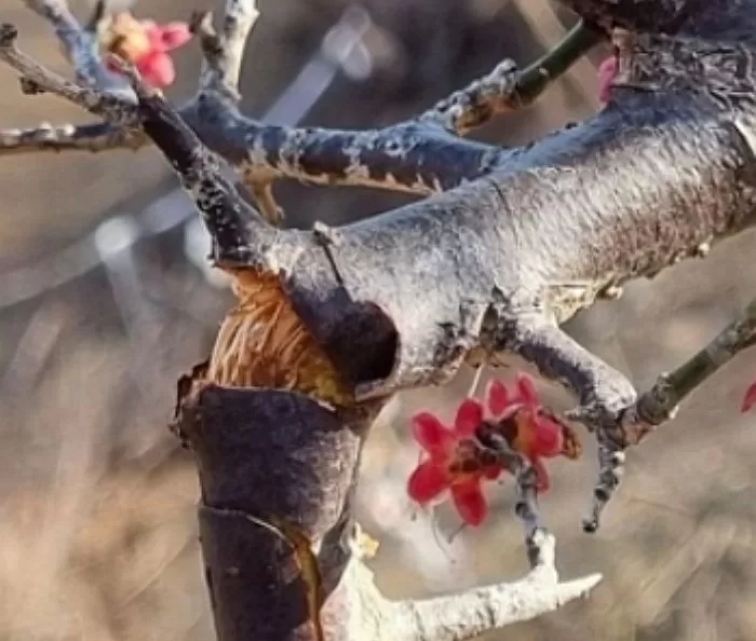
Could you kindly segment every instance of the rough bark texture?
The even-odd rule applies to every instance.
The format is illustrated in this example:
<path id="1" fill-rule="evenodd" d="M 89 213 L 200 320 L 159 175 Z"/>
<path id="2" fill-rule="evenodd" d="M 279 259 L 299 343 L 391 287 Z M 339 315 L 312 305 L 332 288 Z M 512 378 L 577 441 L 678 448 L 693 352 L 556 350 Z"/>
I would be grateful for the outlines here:
<path id="1" fill-rule="evenodd" d="M 255 380 L 243 389 L 220 388 L 199 369 L 183 389 L 178 426 L 197 456 L 202 487 L 201 528 L 217 630 L 222 641 L 261 638 L 292 640 L 460 639 L 553 609 L 595 586 L 596 577 L 561 585 L 554 569 L 553 543 L 542 530 L 531 500 L 522 514 L 535 570 L 520 585 L 483 588 L 438 601 L 392 604 L 381 597 L 350 550 L 350 497 L 358 474 L 360 446 L 375 410 L 397 390 L 447 381 L 465 359 L 501 364 L 516 356 L 574 390 L 581 406 L 573 415 L 597 432 L 601 469 L 586 530 L 596 530 L 601 510 L 618 484 L 624 446 L 672 413 L 657 389 L 640 398 L 627 379 L 564 333 L 558 325 L 600 297 L 614 295 L 625 280 L 652 275 L 687 256 L 705 256 L 708 246 L 756 223 L 756 131 L 753 35 L 742 27 L 756 20 L 752 1 L 640 0 L 575 0 L 564 3 L 600 29 L 624 28 L 615 35 L 621 68 L 608 106 L 594 117 L 520 149 L 506 150 L 461 140 L 454 133 L 485 120 L 518 92 L 505 67 L 414 121 L 371 133 L 262 127 L 237 113 L 236 81 L 243 40 L 254 21 L 252 1 L 229 0 L 223 34 L 200 25 L 206 61 L 196 99 L 180 113 L 124 66 L 135 94 L 115 93 L 95 72 L 82 76 L 92 84 L 84 89 L 49 73 L 15 46 L 15 29 L 6 25 L 0 33 L 0 56 L 40 89 L 54 92 L 121 127 L 140 127 L 171 163 L 214 239 L 214 261 L 234 276 L 238 291 L 273 280 L 290 321 L 288 338 L 305 336 L 327 356 L 327 372 L 301 372 L 302 360 L 273 339 L 277 316 L 264 314 L 253 296 L 234 310 L 232 328 L 217 352 L 231 381 Z M 316 224 L 308 231 L 278 230 L 240 196 L 236 186 L 221 175 L 219 152 L 257 189 L 284 175 L 311 182 L 368 185 L 433 194 L 427 199 L 373 219 L 335 229 Z M 596 40 L 594 31 L 580 28 L 556 58 L 537 66 L 558 71 Z M 749 313 L 737 328 L 741 340 L 725 341 L 728 356 L 750 345 L 754 322 Z M 278 390 L 269 377 L 271 349 L 293 374 Z M 704 376 L 688 376 L 665 378 L 681 396 Z M 74 53 L 84 40 L 63 39 L 87 71 L 93 59 Z"/>
<path id="2" fill-rule="evenodd" d="M 325 639 L 347 639 L 338 632 L 340 616 L 328 615 L 346 607 L 337 597 L 330 598 L 351 557 L 352 520 L 349 503 L 355 486 L 361 447 L 374 412 L 364 408 L 350 416 L 341 415 L 291 391 L 226 389 L 198 380 L 190 394 L 181 400 L 177 428 L 196 455 L 202 494 L 200 512 L 201 536 L 206 576 L 220 639 L 318 639 L 321 618 L 329 620 Z M 320 567 L 328 573 L 320 577 Z"/>

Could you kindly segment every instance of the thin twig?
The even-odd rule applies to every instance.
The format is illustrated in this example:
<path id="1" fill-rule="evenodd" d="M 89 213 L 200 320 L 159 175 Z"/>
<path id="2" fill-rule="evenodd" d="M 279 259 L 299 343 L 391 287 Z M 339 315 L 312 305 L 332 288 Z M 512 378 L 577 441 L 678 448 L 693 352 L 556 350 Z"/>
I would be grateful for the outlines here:
<path id="1" fill-rule="evenodd" d="M 491 73 L 441 101 L 418 119 L 423 122 L 436 124 L 451 132 L 461 135 L 485 123 L 495 115 L 519 109 L 531 103 L 542 94 L 551 83 L 565 73 L 572 65 L 601 40 L 600 34 L 580 22 L 547 54 L 519 73 L 515 61 L 505 59 Z"/>
<path id="2" fill-rule="evenodd" d="M 93 114 L 106 118 L 112 125 L 132 127 L 138 124 L 137 112 L 132 102 L 133 94 L 128 98 L 103 92 L 95 88 L 80 86 L 47 69 L 16 46 L 17 30 L 13 25 L 4 24 L 0 26 L 0 58 L 17 71 L 25 82 L 25 89 L 30 92 L 48 92 L 61 97 Z"/>
<path id="3" fill-rule="evenodd" d="M 70 11 L 66 0 L 24 0 L 27 6 L 50 23 L 54 27 L 57 37 L 61 42 L 80 82 L 90 87 L 125 98 L 131 95 L 130 89 L 124 79 L 109 71 L 103 64 L 98 51 L 97 32 L 84 29 Z"/>
<path id="4" fill-rule="evenodd" d="M 713 339 L 702 349 L 672 372 L 661 374 L 651 388 L 640 396 L 633 407 L 626 411 L 616 433 L 605 433 L 599 443 L 600 465 L 599 478 L 589 516 L 584 522 L 584 526 L 589 532 L 598 529 L 601 514 L 612 497 L 620 481 L 625 460 L 624 450 L 628 445 L 640 443 L 654 429 L 674 418 L 680 403 L 691 393 L 742 351 L 756 345 L 756 298 Z"/>

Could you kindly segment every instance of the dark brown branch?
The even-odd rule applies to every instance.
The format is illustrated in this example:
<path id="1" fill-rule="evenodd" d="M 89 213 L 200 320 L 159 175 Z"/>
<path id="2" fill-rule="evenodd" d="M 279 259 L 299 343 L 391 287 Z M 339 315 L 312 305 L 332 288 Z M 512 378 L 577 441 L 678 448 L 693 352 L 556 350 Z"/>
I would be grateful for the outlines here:
<path id="1" fill-rule="evenodd" d="M 574 11 L 590 24 L 596 25 L 607 31 L 615 27 L 620 27 L 635 31 L 674 31 L 688 16 L 691 9 L 697 4 L 703 4 L 695 0 L 557 0 L 562 4 L 568 7 Z"/>

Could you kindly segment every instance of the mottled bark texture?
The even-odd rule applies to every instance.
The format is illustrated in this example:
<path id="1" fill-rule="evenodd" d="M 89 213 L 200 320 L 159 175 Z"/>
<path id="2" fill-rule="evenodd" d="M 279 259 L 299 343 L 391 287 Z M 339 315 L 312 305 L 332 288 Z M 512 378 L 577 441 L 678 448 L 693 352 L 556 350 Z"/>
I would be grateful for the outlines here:
<path id="1" fill-rule="evenodd" d="M 338 413 L 294 392 L 220 388 L 200 379 L 187 386 L 191 389 L 180 401 L 176 427 L 197 457 L 201 489 L 200 530 L 206 577 L 219 639 L 312 639 L 347 640 L 343 619 L 349 614 L 344 591 L 335 591 L 351 558 L 352 522 L 350 501 L 356 484 L 360 451 L 377 406 L 360 408 L 350 415 Z"/>
<path id="2" fill-rule="evenodd" d="M 359 470 L 359 452 L 373 412 L 397 390 L 449 381 L 464 360 L 500 365 L 517 356 L 574 392 L 580 407 L 571 415 L 595 432 L 599 445 L 600 472 L 585 529 L 596 530 L 601 511 L 617 487 L 626 446 L 672 415 L 672 406 L 729 357 L 752 344 L 756 316 L 750 309 L 719 342 L 639 397 L 628 379 L 563 333 L 560 324 L 601 297 L 614 297 L 627 279 L 652 275 L 685 257 L 705 256 L 712 244 L 756 223 L 756 74 L 754 64 L 756 0 L 565 0 L 587 21 L 541 62 L 518 76 L 508 63 L 413 121 L 370 133 L 264 127 L 238 114 L 236 84 L 243 43 L 257 13 L 252 0 L 228 0 L 223 32 L 215 33 L 205 17 L 196 25 L 206 57 L 196 98 L 179 112 L 122 66 L 135 91 L 125 93 L 93 68 L 87 37 L 68 37 L 75 22 L 57 1 L 53 12 L 36 7 L 53 22 L 87 86 L 74 85 L 50 73 L 16 47 L 13 26 L 0 30 L 0 56 L 38 90 L 51 91 L 106 119 L 113 127 L 139 127 L 166 157 L 191 196 L 214 240 L 213 261 L 232 275 L 239 303 L 223 323 L 210 363 L 183 386 L 177 426 L 197 455 L 202 488 L 201 528 L 209 584 L 220 641 L 265 638 L 286 640 L 457 640 L 541 614 L 585 593 L 598 578 L 560 584 L 554 568 L 553 541 L 543 530 L 532 500 L 521 511 L 534 568 L 525 580 L 426 602 L 392 603 L 381 597 L 351 547 L 350 498 Z M 560 73 L 602 34 L 614 28 L 621 69 L 608 106 L 595 116 L 520 149 L 504 150 L 455 136 L 515 104 L 519 91 L 530 97 L 542 90 L 541 71 Z M 311 231 L 280 230 L 268 222 L 221 174 L 219 153 L 260 196 L 275 178 L 412 190 L 431 197 L 372 219 L 334 229 L 315 223 Z M 518 473 L 521 501 L 533 488 Z M 265 202 L 266 217 L 274 219 L 275 203 Z M 116 140 L 98 129 L 98 140 Z"/>

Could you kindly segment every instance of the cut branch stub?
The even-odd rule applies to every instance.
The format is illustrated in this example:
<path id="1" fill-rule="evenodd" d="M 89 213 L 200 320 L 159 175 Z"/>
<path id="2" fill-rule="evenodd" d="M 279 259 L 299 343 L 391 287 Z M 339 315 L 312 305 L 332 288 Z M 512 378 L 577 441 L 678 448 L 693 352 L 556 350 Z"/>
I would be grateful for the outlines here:
<path id="1" fill-rule="evenodd" d="M 200 509 L 201 539 L 218 635 L 220 641 L 237 641 L 253 639 L 319 640 L 321 613 L 325 624 L 341 625 L 329 613 L 340 608 L 341 591 L 333 592 L 351 557 L 349 542 L 352 528 L 350 507 L 364 435 L 379 407 L 363 407 L 347 415 L 339 414 L 301 395 L 283 391 L 222 388 L 196 377 L 192 383 L 183 382 L 185 397 L 180 400 L 176 427 L 197 457 L 203 502 Z M 336 630 L 324 638 L 341 639 Z"/>

